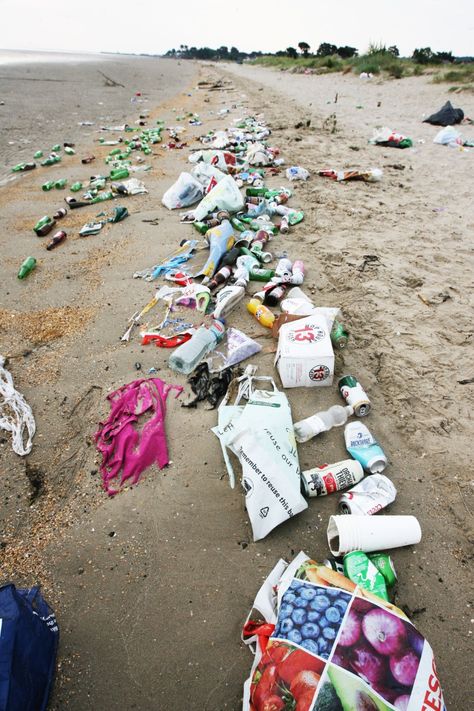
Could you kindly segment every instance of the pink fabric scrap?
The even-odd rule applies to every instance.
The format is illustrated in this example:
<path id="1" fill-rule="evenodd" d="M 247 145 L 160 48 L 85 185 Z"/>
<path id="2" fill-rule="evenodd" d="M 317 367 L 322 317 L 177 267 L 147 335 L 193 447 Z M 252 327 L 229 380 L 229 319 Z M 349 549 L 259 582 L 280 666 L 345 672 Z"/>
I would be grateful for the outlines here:
<path id="1" fill-rule="evenodd" d="M 182 386 L 170 385 L 158 378 L 148 378 L 134 381 L 121 387 L 107 396 L 112 408 L 106 423 L 99 423 L 99 428 L 94 436 L 97 448 L 102 455 L 102 463 L 100 467 L 104 487 L 111 497 L 119 492 L 120 488 L 113 488 L 111 483 L 120 481 L 120 487 L 131 477 L 133 484 L 137 483 L 142 472 L 152 464 L 156 462 L 161 469 L 169 463 L 165 426 L 166 404 L 168 393 L 172 390 L 177 390 L 177 398 L 183 390 Z M 134 425 L 146 412 L 150 412 L 149 419 L 138 430 Z"/>

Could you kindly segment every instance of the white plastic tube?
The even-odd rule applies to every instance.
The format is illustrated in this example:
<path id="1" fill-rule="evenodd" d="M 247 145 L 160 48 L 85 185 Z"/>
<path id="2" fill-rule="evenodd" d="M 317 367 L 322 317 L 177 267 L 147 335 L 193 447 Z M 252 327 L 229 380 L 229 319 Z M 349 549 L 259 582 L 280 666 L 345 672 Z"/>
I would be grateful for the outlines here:
<path id="1" fill-rule="evenodd" d="M 373 516 L 337 515 L 330 517 L 327 532 L 328 544 L 332 554 L 337 557 L 353 551 L 359 550 L 365 552 L 371 552 L 412 545 L 420 542 L 422 536 L 420 524 L 415 516 Z"/>

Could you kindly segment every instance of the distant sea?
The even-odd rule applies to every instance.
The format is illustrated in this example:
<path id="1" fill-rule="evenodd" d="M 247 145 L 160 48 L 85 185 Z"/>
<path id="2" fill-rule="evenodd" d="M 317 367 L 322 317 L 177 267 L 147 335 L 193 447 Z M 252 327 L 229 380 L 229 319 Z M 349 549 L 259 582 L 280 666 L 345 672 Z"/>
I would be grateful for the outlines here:
<path id="1" fill-rule="evenodd" d="M 42 51 L 14 50 L 0 49 L 0 66 L 16 64 L 51 63 L 64 63 L 73 62 L 71 63 L 104 60 L 108 57 L 114 57 L 114 55 L 105 55 L 98 53 L 54 51 Z"/>

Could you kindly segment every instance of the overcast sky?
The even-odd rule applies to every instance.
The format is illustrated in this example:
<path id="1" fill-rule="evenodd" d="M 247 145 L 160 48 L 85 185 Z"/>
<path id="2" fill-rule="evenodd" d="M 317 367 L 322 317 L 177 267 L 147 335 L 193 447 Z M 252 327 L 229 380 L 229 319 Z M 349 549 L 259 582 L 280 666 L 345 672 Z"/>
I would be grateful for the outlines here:
<path id="1" fill-rule="evenodd" d="M 398 46 L 402 55 L 410 55 L 414 48 L 430 46 L 434 51 L 451 51 L 457 55 L 474 55 L 474 16 L 472 0 L 327 0 L 176 0 L 75 0 L 0 0 L 0 48 L 13 49 L 132 52 L 163 53 L 182 44 L 193 46 L 235 46 L 244 51 L 256 50 L 273 52 L 306 41 L 315 52 L 321 42 L 354 46 L 363 54 L 370 41 Z"/>

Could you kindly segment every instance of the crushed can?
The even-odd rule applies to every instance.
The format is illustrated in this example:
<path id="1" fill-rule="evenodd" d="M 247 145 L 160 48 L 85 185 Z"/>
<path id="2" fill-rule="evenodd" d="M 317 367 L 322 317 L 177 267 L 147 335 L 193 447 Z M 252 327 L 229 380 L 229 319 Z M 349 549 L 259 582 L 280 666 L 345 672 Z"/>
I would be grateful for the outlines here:
<path id="1" fill-rule="evenodd" d="M 345 576 L 357 585 L 385 600 L 389 602 L 389 597 L 385 578 L 375 565 L 363 551 L 353 551 L 345 555 L 343 564 Z"/>
<path id="2" fill-rule="evenodd" d="M 338 504 L 339 512 L 343 514 L 356 515 L 371 515 L 375 514 L 390 504 L 395 500 L 397 492 L 395 487 L 389 478 L 381 474 L 373 474 L 360 481 L 356 486 L 343 493 L 340 498 Z"/>
<path id="3" fill-rule="evenodd" d="M 381 552 L 377 552 L 373 553 L 369 553 L 368 556 L 371 561 L 383 576 L 388 588 L 392 588 L 397 581 L 397 574 L 392 559 L 387 553 Z"/>
<path id="4" fill-rule="evenodd" d="M 324 496 L 353 485 L 361 480 L 365 474 L 361 464 L 355 460 L 349 459 L 332 464 L 327 464 L 308 470 L 301 472 L 301 477 L 303 492 L 308 497 Z"/>
<path id="5" fill-rule="evenodd" d="M 352 407 L 356 416 L 361 417 L 366 416 L 370 412 L 371 406 L 370 400 L 358 380 L 353 375 L 348 375 L 341 378 L 338 382 L 338 386 L 341 396 L 345 399 L 346 403 Z"/>

